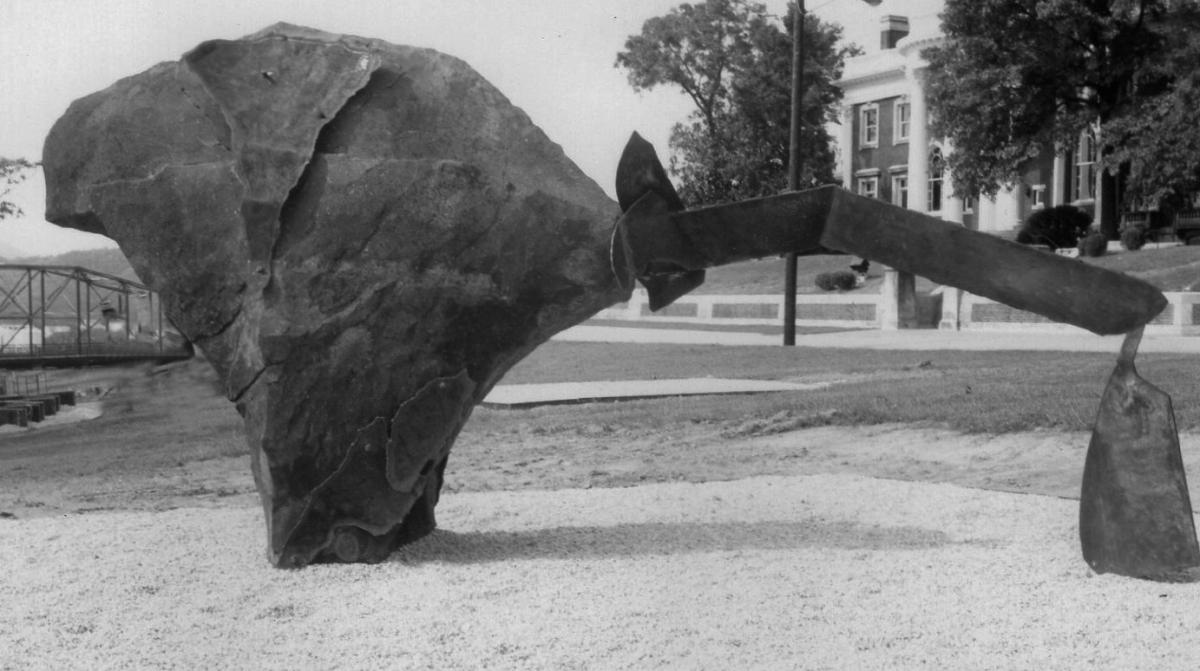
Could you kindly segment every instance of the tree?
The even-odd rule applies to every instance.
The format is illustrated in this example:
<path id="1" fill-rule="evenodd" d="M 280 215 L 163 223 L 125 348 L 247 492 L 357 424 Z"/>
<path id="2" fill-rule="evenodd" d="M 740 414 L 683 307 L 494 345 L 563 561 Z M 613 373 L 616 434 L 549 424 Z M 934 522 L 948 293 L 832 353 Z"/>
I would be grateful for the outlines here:
<path id="1" fill-rule="evenodd" d="M 635 90 L 647 90 L 664 85 L 679 87 L 696 106 L 688 120 L 672 127 L 670 169 L 678 179 L 682 197 L 692 204 L 711 204 L 777 193 L 786 188 L 790 113 L 791 38 L 778 19 L 767 14 L 764 5 L 743 0 L 709 0 L 695 4 L 682 4 L 665 15 L 645 21 L 641 33 L 630 37 L 616 59 L 616 66 L 627 70 L 629 82 Z M 832 84 L 840 77 L 844 57 L 858 53 L 856 47 L 837 47 L 842 28 L 810 18 L 805 22 L 805 96 L 802 107 L 804 144 L 808 149 L 802 183 L 833 183 L 833 153 L 825 122 L 834 120 L 841 90 Z M 781 23 L 790 31 L 790 17 Z"/>
<path id="2" fill-rule="evenodd" d="M 0 202 L 0 221 L 7 218 L 21 216 L 24 212 L 14 203 L 4 199 L 11 191 L 12 187 L 24 181 L 27 176 L 26 172 L 34 167 L 34 163 L 22 158 L 12 159 L 0 157 Z"/>
<path id="3" fill-rule="evenodd" d="M 1169 36 L 1167 54 L 1159 63 L 1163 71 L 1161 76 L 1170 81 L 1170 86 L 1159 95 L 1143 97 L 1135 102 L 1130 113 L 1112 120 L 1106 129 L 1114 147 L 1108 157 L 1109 164 L 1121 166 L 1125 171 L 1128 200 L 1157 203 L 1168 209 L 1186 207 L 1192 196 L 1200 192 L 1200 117 L 1200 72 L 1194 64 L 1200 63 L 1200 32 L 1174 31 Z"/>
<path id="4" fill-rule="evenodd" d="M 1181 49 L 1195 57 L 1193 31 L 1200 26 L 1200 5 L 1194 0 L 947 0 L 942 16 L 945 44 L 924 51 L 930 63 L 928 85 L 934 132 L 948 139 L 957 149 L 948 160 L 959 194 L 995 194 L 1001 185 L 1017 183 L 1023 163 L 1048 150 L 1069 151 L 1089 125 L 1097 126 L 1105 192 L 1111 195 L 1118 191 L 1118 174 L 1132 193 L 1158 193 L 1163 172 L 1146 168 L 1156 144 L 1146 135 L 1157 132 L 1151 118 L 1167 118 L 1182 94 L 1178 84 L 1195 76 Z M 1108 235 L 1116 237 L 1115 203 L 1100 203 L 1099 222 Z M 1195 108 L 1180 116 L 1188 115 L 1195 121 Z"/>

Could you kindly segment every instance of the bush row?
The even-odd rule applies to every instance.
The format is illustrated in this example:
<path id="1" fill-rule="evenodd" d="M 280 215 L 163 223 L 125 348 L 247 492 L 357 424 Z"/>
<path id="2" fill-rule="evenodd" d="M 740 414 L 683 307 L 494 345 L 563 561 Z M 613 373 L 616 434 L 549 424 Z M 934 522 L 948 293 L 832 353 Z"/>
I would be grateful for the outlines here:
<path id="1" fill-rule="evenodd" d="M 1092 257 L 1103 255 L 1107 249 L 1107 239 L 1101 232 L 1091 226 L 1092 220 L 1086 211 L 1070 205 L 1061 205 L 1036 211 L 1031 214 L 1018 232 L 1016 241 L 1023 244 L 1045 245 L 1053 251 L 1062 248 L 1076 247 L 1081 255 Z M 1140 249 L 1148 242 L 1149 232 L 1145 224 L 1123 225 L 1120 231 L 1120 243 L 1126 250 L 1135 251 Z"/>

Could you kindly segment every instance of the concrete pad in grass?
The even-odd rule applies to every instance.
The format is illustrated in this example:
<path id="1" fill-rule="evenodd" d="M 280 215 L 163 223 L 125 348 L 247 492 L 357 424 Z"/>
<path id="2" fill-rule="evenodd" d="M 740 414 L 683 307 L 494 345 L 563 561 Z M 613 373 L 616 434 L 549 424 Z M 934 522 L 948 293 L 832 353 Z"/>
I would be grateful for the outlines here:
<path id="1" fill-rule="evenodd" d="M 719 394 L 739 394 L 819 389 L 829 386 L 827 382 L 803 384 L 761 380 L 707 378 L 635 380 L 497 385 L 482 402 L 485 407 L 520 408 L 544 405 L 642 399 L 660 397 Z"/>

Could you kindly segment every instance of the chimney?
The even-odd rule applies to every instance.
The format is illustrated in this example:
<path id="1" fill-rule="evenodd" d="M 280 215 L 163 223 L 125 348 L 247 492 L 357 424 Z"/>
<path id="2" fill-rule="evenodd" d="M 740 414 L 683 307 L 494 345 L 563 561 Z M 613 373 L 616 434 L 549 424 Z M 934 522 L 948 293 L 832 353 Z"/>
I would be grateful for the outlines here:
<path id="1" fill-rule="evenodd" d="M 885 50 L 895 48 L 898 41 L 909 34 L 909 22 L 907 17 L 890 15 L 881 18 L 881 38 L 880 47 Z"/>

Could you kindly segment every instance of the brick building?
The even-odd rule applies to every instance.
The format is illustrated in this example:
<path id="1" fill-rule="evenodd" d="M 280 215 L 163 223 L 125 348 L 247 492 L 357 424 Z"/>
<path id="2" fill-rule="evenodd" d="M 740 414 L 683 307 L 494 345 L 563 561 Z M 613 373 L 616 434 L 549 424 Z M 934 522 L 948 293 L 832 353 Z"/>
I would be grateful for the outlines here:
<path id="1" fill-rule="evenodd" d="M 839 126 L 836 131 L 842 185 L 860 194 L 878 198 L 962 224 L 974 230 L 997 232 L 1014 230 L 1035 209 L 1061 204 L 1072 204 L 1094 213 L 1103 189 L 1096 163 L 1096 137 L 1089 131 L 1070 154 L 1055 154 L 1051 151 L 1027 164 L 1020 184 L 1004 189 L 993 198 L 955 197 L 950 174 L 944 168 L 945 157 L 955 149 L 930 133 L 926 80 L 927 64 L 922 51 L 943 41 L 936 15 L 922 17 L 911 25 L 908 16 L 883 15 L 879 29 L 879 48 L 847 60 L 839 85 L 845 93 Z"/>

